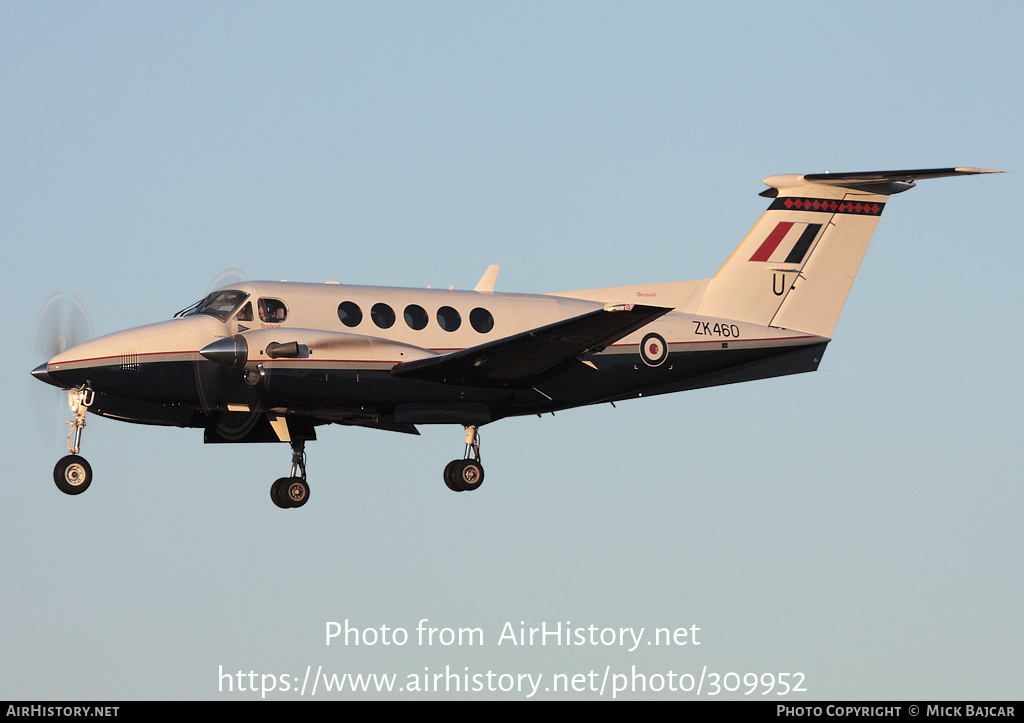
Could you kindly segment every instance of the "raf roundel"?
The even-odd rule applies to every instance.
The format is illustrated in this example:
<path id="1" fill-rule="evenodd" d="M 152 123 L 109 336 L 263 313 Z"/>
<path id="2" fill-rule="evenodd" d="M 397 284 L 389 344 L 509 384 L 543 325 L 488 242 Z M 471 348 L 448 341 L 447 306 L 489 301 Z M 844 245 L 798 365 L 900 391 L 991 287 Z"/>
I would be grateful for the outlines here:
<path id="1" fill-rule="evenodd" d="M 665 340 L 661 335 L 654 333 L 649 333 L 643 339 L 640 346 L 640 351 L 644 362 L 648 365 L 654 367 L 658 366 L 664 362 L 668 355 L 668 349 Z"/>

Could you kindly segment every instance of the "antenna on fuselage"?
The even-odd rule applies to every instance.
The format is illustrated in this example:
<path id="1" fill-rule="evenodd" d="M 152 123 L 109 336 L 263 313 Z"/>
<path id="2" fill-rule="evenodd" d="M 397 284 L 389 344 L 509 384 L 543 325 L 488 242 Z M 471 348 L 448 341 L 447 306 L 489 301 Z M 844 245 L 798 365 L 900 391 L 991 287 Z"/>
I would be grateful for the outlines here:
<path id="1" fill-rule="evenodd" d="M 500 265 L 490 265 L 487 269 L 474 289 L 476 292 L 489 293 L 493 293 L 497 277 L 500 269 Z"/>

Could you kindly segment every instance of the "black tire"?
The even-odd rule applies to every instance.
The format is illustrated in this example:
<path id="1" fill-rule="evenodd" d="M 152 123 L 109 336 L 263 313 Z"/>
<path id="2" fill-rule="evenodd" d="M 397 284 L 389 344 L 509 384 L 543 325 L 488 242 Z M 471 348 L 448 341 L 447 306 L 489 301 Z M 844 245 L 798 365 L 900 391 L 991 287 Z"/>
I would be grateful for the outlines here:
<path id="1" fill-rule="evenodd" d="M 463 460 L 457 471 L 457 481 L 465 491 L 473 491 L 477 489 L 481 486 L 484 479 L 484 471 L 482 466 L 478 461 L 472 460 Z"/>
<path id="2" fill-rule="evenodd" d="M 443 476 L 446 486 L 451 490 L 457 492 L 465 491 L 461 485 L 458 478 L 459 474 L 459 469 L 464 460 L 453 460 L 445 467 Z"/>
<path id="3" fill-rule="evenodd" d="M 289 482 L 291 478 L 280 478 L 273 483 L 271 487 L 270 494 L 273 503 L 280 508 L 285 509 L 292 507 L 286 493 L 286 486 Z"/>
<path id="4" fill-rule="evenodd" d="M 92 471 L 88 462 L 83 458 L 77 455 L 67 455 L 59 460 L 54 469 L 54 480 L 58 488 L 64 493 L 70 495 L 77 495 L 83 493 L 90 486 L 92 478 Z"/>

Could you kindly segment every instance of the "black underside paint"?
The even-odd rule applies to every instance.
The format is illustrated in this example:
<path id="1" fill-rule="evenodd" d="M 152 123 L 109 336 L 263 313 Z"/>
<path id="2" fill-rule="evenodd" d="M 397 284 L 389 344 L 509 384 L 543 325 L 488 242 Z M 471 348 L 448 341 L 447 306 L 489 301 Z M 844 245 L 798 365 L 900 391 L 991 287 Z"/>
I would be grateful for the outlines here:
<path id="1" fill-rule="evenodd" d="M 134 423 L 204 428 L 206 441 L 279 441 L 266 419 L 267 412 L 286 415 L 293 438 L 315 439 L 315 425 L 336 423 L 415 433 L 415 424 L 455 423 L 479 425 L 507 417 L 551 412 L 581 406 L 813 371 L 817 369 L 828 342 L 811 345 L 747 349 L 723 346 L 713 350 L 672 352 L 657 368 L 646 365 L 638 352 L 588 356 L 597 369 L 580 362 L 522 388 L 457 386 L 413 379 L 396 379 L 386 370 L 315 369 L 284 366 L 271 368 L 256 389 L 245 384 L 242 373 L 208 361 L 147 363 L 126 371 L 117 365 L 50 373 L 59 382 L 74 387 L 87 382 L 97 393 L 90 412 Z"/>

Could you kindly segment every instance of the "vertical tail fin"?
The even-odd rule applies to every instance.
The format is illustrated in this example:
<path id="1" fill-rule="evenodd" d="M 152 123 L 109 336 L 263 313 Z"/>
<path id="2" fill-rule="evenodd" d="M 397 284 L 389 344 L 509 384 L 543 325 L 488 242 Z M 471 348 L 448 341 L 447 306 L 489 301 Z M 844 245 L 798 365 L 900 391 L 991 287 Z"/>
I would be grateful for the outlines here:
<path id="1" fill-rule="evenodd" d="M 702 315 L 736 319 L 830 337 L 888 196 L 913 188 L 917 179 L 999 172 L 972 168 L 949 168 L 900 171 L 769 176 L 764 182 L 772 188 L 760 194 L 774 199 L 773 203 L 710 282 L 696 312 Z"/>

